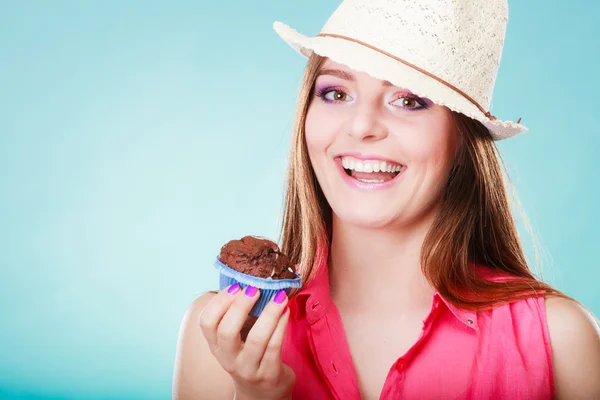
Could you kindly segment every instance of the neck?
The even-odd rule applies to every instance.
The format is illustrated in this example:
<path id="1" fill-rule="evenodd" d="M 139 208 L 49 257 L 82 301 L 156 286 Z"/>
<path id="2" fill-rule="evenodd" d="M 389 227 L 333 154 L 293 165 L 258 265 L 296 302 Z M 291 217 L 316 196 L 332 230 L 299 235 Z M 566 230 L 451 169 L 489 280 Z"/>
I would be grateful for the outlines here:
<path id="1" fill-rule="evenodd" d="M 357 311 L 386 310 L 392 305 L 397 309 L 413 309 L 430 307 L 434 290 L 423 275 L 420 261 L 421 249 L 426 235 L 433 221 L 433 215 L 415 224 L 401 228 L 388 229 L 368 229 L 346 224 L 334 216 L 331 249 L 329 257 L 331 298 L 340 309 Z"/>

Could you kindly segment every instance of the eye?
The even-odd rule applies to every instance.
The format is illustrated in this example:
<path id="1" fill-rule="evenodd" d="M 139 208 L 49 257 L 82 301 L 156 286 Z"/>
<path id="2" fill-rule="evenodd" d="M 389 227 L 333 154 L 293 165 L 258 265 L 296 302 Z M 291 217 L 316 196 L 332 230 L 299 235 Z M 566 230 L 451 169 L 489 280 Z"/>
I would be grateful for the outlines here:
<path id="1" fill-rule="evenodd" d="M 324 101 L 328 103 L 345 102 L 353 100 L 353 98 L 347 94 L 347 93 L 340 89 L 334 88 L 326 88 L 322 90 L 317 90 L 316 95 Z"/>
<path id="2" fill-rule="evenodd" d="M 422 108 L 426 107 L 425 106 L 422 101 L 415 97 L 403 96 L 405 97 L 401 97 L 390 103 L 392 105 L 399 106 L 405 109 L 412 110 L 416 110 Z"/>
<path id="3" fill-rule="evenodd" d="M 346 93 L 342 91 L 338 90 L 331 90 L 325 94 L 325 98 L 329 100 L 338 101 L 346 101 L 350 96 Z"/>

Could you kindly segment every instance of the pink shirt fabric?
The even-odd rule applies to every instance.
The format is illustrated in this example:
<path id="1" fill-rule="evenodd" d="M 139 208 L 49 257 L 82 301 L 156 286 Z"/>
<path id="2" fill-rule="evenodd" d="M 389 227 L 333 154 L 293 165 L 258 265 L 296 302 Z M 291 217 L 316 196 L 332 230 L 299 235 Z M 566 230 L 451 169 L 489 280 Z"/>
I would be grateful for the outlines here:
<path id="1" fill-rule="evenodd" d="M 554 393 L 551 352 L 545 312 L 544 296 L 521 300 L 491 310 L 472 312 L 455 307 L 436 292 L 430 313 L 425 320 L 420 338 L 404 355 L 398 354 L 397 360 L 389 370 L 379 399 L 444 399 L 501 399 L 522 400 L 552 399 Z M 289 303 L 291 313 L 282 350 L 283 362 L 292 367 L 297 378 L 293 396 L 294 400 L 319 399 L 359 400 L 360 396 L 357 378 L 341 319 L 336 307 L 329 297 L 328 267 L 322 267 L 313 281 L 304 287 Z"/>

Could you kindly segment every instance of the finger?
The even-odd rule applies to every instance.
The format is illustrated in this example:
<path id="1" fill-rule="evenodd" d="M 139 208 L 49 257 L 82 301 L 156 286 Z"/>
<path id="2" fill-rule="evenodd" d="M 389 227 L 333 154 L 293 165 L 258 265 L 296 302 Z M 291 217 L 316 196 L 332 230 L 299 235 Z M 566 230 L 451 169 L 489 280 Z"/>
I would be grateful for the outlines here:
<path id="1" fill-rule="evenodd" d="M 245 342 L 247 338 L 249 332 L 257 321 L 258 317 L 251 315 L 249 315 L 246 320 L 242 328 L 241 333 L 241 338 L 243 342 Z"/>
<path id="2" fill-rule="evenodd" d="M 226 313 L 230 306 L 234 301 L 236 297 L 241 291 L 241 286 L 238 284 L 234 284 L 225 288 L 212 298 L 201 313 L 199 317 L 199 324 L 209 346 L 214 353 L 217 347 L 217 329 L 223 317 Z"/>
<path id="3" fill-rule="evenodd" d="M 250 311 L 260 296 L 260 291 L 256 288 L 252 286 L 247 286 L 241 295 L 237 296 L 235 300 L 231 305 L 223 317 L 217 329 L 217 341 L 218 351 L 225 354 L 230 357 L 237 357 L 242 347 L 241 334 L 241 330 L 248 316 Z"/>
<path id="4" fill-rule="evenodd" d="M 282 356 L 281 351 L 285 336 L 286 328 L 289 320 L 290 314 L 289 308 L 286 307 L 271 338 L 268 343 L 259 366 L 259 375 L 267 377 L 272 374 L 279 374 L 282 364 Z"/>
<path id="5" fill-rule="evenodd" d="M 287 306 L 287 296 L 284 290 L 280 290 L 266 306 L 258 319 L 248 334 L 244 345 L 239 357 L 240 363 L 244 369 L 249 369 L 253 371 L 257 371 L 260 365 L 261 360 L 282 316 L 284 308 Z"/>

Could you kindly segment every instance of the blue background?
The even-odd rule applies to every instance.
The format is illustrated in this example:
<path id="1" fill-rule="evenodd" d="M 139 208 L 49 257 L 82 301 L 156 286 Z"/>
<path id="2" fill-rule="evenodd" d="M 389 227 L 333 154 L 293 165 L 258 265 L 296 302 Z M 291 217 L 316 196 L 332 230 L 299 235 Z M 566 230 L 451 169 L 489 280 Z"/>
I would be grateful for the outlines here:
<path id="1" fill-rule="evenodd" d="M 223 242 L 249 233 L 277 238 L 288 146 L 304 59 L 284 44 L 270 28 L 277 18 L 308 34 L 316 34 L 339 2 L 319 0 L 285 1 L 146 1 L 53 1 L 0 2 L 0 398 L 41 398 L 138 399 L 169 398 L 179 322 L 190 302 L 205 291 L 217 287 L 217 275 L 211 265 Z M 511 1 L 507 38 L 491 111 L 504 120 L 522 117 L 531 132 L 499 144 L 525 209 L 545 249 L 544 277 L 600 314 L 597 251 L 600 244 L 597 158 L 600 148 L 600 114 L 598 110 L 600 55 L 600 3 L 587 0 L 571 1 Z"/>

